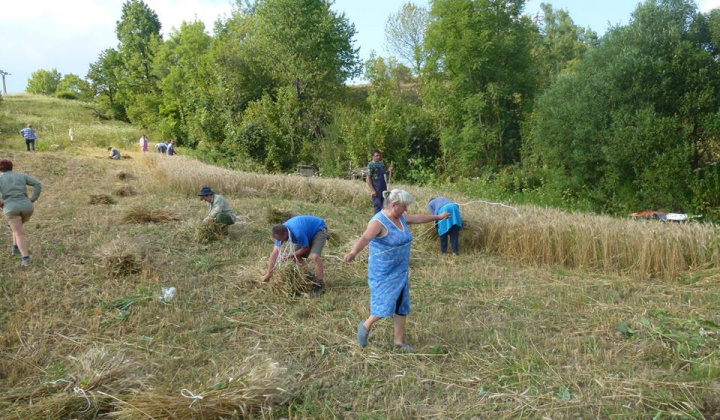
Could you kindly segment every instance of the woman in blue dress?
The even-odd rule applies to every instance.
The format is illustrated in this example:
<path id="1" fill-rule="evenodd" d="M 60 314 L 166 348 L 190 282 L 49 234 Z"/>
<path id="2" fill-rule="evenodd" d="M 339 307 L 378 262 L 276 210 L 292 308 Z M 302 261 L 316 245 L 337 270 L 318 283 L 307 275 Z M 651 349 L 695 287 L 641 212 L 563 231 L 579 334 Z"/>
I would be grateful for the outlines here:
<path id="1" fill-rule="evenodd" d="M 448 212 L 437 215 L 404 215 L 408 206 L 415 200 L 411 194 L 403 190 L 384 191 L 384 208 L 371 219 L 365 232 L 345 257 L 345 262 L 350 263 L 363 248 L 369 244 L 370 250 L 368 265 L 368 281 L 370 289 L 370 316 L 357 326 L 357 341 L 363 347 L 367 346 L 367 339 L 372 325 L 380 319 L 392 316 L 394 320 L 394 340 L 395 348 L 407 351 L 414 350 L 405 341 L 405 330 L 406 318 L 410 311 L 410 306 L 408 273 L 412 236 L 407 224 L 429 223 L 449 217 Z"/>

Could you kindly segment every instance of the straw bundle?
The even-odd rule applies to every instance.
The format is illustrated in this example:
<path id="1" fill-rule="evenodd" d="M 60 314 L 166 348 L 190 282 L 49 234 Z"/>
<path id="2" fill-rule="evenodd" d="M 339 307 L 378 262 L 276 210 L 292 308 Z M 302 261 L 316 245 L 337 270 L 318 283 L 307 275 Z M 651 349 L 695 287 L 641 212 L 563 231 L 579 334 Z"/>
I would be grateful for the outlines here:
<path id="1" fill-rule="evenodd" d="M 226 225 L 219 224 L 213 221 L 206 223 L 202 223 L 197 229 L 195 234 L 195 238 L 198 243 L 205 244 L 213 242 L 222 240 L 224 238 L 227 227 Z"/>
<path id="2" fill-rule="evenodd" d="M 122 219 L 127 223 L 160 223 L 181 220 L 178 214 L 170 210 L 166 209 L 150 209 L 141 205 L 128 209 Z"/>
<path id="3" fill-rule="evenodd" d="M 138 195 L 136 189 L 130 185 L 125 185 L 115 190 L 114 194 L 117 196 L 126 197 Z"/>
<path id="4" fill-rule="evenodd" d="M 120 171 L 116 173 L 116 176 L 121 180 L 127 180 L 134 179 L 134 175 L 130 172 L 124 171 Z"/>
<path id="5" fill-rule="evenodd" d="M 271 292 L 276 296 L 286 299 L 290 299 L 311 292 L 316 283 L 314 275 L 304 270 L 295 263 L 286 263 L 281 266 L 276 268 L 274 272 L 269 284 Z"/>
<path id="6" fill-rule="evenodd" d="M 93 205 L 98 204 L 115 204 L 116 202 L 113 198 L 108 195 L 104 194 L 91 194 L 90 197 L 89 204 Z"/>
<path id="7" fill-rule="evenodd" d="M 277 363 L 267 360 L 262 363 L 252 362 L 247 358 L 238 376 L 210 387 L 204 392 L 198 393 L 197 398 L 193 398 L 194 394 L 187 390 L 178 391 L 172 395 L 146 394 L 138 394 L 116 404 L 118 410 L 108 415 L 124 420 L 143 418 L 152 418 L 158 420 L 188 420 L 201 418 L 208 419 L 227 419 L 248 418 L 267 415 L 271 418 L 273 409 L 288 403 L 296 391 L 298 383 L 297 378 L 288 374 L 285 368 L 281 368 Z"/>
<path id="8" fill-rule="evenodd" d="M 105 274 L 110 278 L 117 278 L 135 274 L 141 271 L 141 265 L 138 256 L 126 246 L 122 244 L 111 244 L 101 249 L 98 256 L 102 264 Z"/>
<path id="9" fill-rule="evenodd" d="M 5 406 L 12 407 L 4 410 L 0 409 L 0 417 L 7 419 L 38 419 L 57 420 L 70 418 L 79 419 L 94 419 L 99 415 L 113 410 L 116 400 L 110 395 L 131 395 L 139 390 L 146 379 L 137 375 L 140 370 L 137 364 L 129 360 L 121 353 L 107 351 L 103 349 L 92 349 L 78 358 L 70 358 L 73 362 L 69 368 L 66 377 L 53 381 L 43 380 L 40 384 L 23 387 L 9 392 L 0 397 L 0 408 Z"/>
<path id="10" fill-rule="evenodd" d="M 266 219 L 268 223 L 274 225 L 283 223 L 295 216 L 293 213 L 280 210 L 270 206 L 266 210 Z"/>

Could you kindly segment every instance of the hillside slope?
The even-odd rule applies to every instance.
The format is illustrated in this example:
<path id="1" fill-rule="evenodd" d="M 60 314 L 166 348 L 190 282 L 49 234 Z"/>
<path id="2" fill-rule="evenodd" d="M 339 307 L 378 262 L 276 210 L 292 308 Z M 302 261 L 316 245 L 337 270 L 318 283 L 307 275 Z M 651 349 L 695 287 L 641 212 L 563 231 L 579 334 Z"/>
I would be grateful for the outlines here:
<path id="1" fill-rule="evenodd" d="M 232 172 L 186 159 L 126 152 L 131 159 L 110 162 L 103 149 L 73 146 L 56 152 L 26 153 L 4 136 L 0 156 L 13 158 L 17 171 L 30 173 L 43 182 L 44 191 L 27 226 L 33 263 L 25 270 L 10 254 L 10 234 L 5 228 L 0 235 L 0 269 L 0 417 L 12 419 L 119 418 L 233 418 L 245 412 L 256 418 L 612 418 L 713 418 L 719 411 L 720 367 L 717 269 L 680 270 L 673 276 L 622 276 L 594 265 L 572 270 L 549 259 L 490 255 L 503 248 L 533 251 L 530 236 L 551 244 L 567 240 L 550 226 L 531 231 L 549 216 L 565 227 L 589 225 L 600 238 L 606 219 L 527 208 L 512 210 L 480 203 L 463 207 L 469 222 L 461 257 L 441 257 L 429 224 L 416 227 L 411 262 L 412 312 L 408 319 L 408 340 L 419 349 L 416 355 L 393 352 L 391 321 L 378 322 L 366 350 L 355 344 L 355 325 L 369 313 L 365 258 L 347 267 L 339 260 L 363 231 L 371 212 L 363 184 L 336 180 L 313 180 Z M 283 298 L 259 283 L 270 251 L 268 208 L 299 214 L 313 214 L 327 219 L 331 238 L 325 249 L 327 293 L 318 298 Z M 199 185 L 208 184 L 226 196 L 244 222 L 231 227 L 230 242 L 197 243 L 195 230 L 207 210 L 194 193 Z M 123 220 L 131 209 L 161 210 L 180 219 L 157 223 L 130 223 Z M 629 234 L 669 238 L 673 231 L 659 225 L 643 224 Z M 420 212 L 433 190 L 411 189 L 420 199 L 411 212 Z M 162 287 L 177 287 L 177 296 L 167 303 L 158 300 Z M 89 204 L 92 194 L 107 194 L 116 204 Z M 500 220 L 514 230 L 506 233 L 491 221 Z M 137 195 L 117 196 L 119 190 L 136 190 Z"/>

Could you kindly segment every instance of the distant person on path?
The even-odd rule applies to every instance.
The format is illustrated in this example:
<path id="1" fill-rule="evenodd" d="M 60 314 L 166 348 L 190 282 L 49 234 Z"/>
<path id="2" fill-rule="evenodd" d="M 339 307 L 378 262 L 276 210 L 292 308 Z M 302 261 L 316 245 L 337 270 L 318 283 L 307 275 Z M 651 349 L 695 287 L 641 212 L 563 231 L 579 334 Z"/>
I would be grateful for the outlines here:
<path id="1" fill-rule="evenodd" d="M 157 143 L 155 147 L 158 154 L 165 154 L 167 151 L 168 146 L 166 143 L 162 142 L 158 143 Z"/>
<path id="2" fill-rule="evenodd" d="M 386 168 L 385 164 L 382 160 L 382 153 L 377 149 L 372 152 L 372 159 L 369 163 L 367 169 L 366 182 L 370 190 L 375 215 L 383 209 L 383 192 L 387 190 L 387 182 L 388 178 L 392 172 L 392 167 Z"/>
<path id="3" fill-rule="evenodd" d="M 440 241 L 440 247 L 443 254 L 447 253 L 447 243 L 449 237 L 452 250 L 455 255 L 459 255 L 459 233 L 462 227 L 462 221 L 458 205 L 445 197 L 432 198 L 428 203 L 428 210 L 431 215 L 438 215 L 444 213 L 450 214 L 449 218 L 436 222 L 436 226 Z"/>
<path id="4" fill-rule="evenodd" d="M 210 187 L 204 186 L 201 190 L 198 195 L 202 201 L 207 202 L 209 213 L 202 223 L 208 223 L 213 221 L 221 226 L 222 232 L 227 240 L 228 236 L 228 227 L 236 222 L 237 216 L 223 196 L 216 194 Z"/>
<path id="5" fill-rule="evenodd" d="M 142 153 L 146 153 L 148 150 L 148 140 L 145 134 L 143 133 L 140 138 L 139 141 Z"/>
<path id="6" fill-rule="evenodd" d="M 11 160 L 7 159 L 0 159 L 0 207 L 2 207 L 5 218 L 12 232 L 13 244 L 11 252 L 14 255 L 21 254 L 22 258 L 21 262 L 22 266 L 28 266 L 30 262 L 30 258 L 26 236 L 23 224 L 29 220 L 34 211 L 34 207 L 33 203 L 39 198 L 41 191 L 41 183 L 37 180 L 23 173 L 12 172 L 13 164 Z M 33 186 L 33 194 L 31 198 L 28 198 L 26 185 Z"/>
<path id="7" fill-rule="evenodd" d="M 324 220 L 315 216 L 303 215 L 292 217 L 283 224 L 274 226 L 270 232 L 274 241 L 274 247 L 269 259 L 267 271 L 262 278 L 263 282 L 268 282 L 276 265 L 282 243 L 289 241 L 293 244 L 293 252 L 284 257 L 284 261 L 294 259 L 301 267 L 306 268 L 306 263 L 303 258 L 309 255 L 315 265 L 315 271 L 316 282 L 310 295 L 317 296 L 323 292 L 324 286 L 324 268 L 321 256 L 328 234 L 328 230 Z"/>
<path id="8" fill-rule="evenodd" d="M 168 156 L 172 156 L 177 155 L 177 152 L 175 150 L 176 145 L 176 141 L 174 140 L 173 139 L 167 147 L 167 154 Z"/>
<path id="9" fill-rule="evenodd" d="M 398 189 L 384 192 L 385 207 L 370 220 L 366 230 L 343 260 L 349 264 L 364 247 L 369 244 L 370 252 L 368 263 L 368 280 L 370 291 L 370 317 L 357 325 L 357 341 L 361 347 L 367 346 L 369 333 L 374 323 L 383 318 L 392 316 L 394 320 L 394 345 L 397 350 L 411 352 L 415 349 L 405 342 L 405 332 L 406 318 L 410 312 L 409 273 L 410 249 L 413 238 L 408 225 L 424 223 L 446 219 L 451 215 L 447 213 L 436 215 L 404 215 L 408 206 L 414 202 L 413 196 L 406 191 Z"/>
<path id="10" fill-rule="evenodd" d="M 120 153 L 116 148 L 112 147 L 108 147 L 108 151 L 110 152 L 109 157 L 111 159 L 117 160 L 121 159 L 121 157 Z"/>
<path id="11" fill-rule="evenodd" d="M 32 127 L 32 124 L 28 124 L 27 127 L 18 132 L 24 137 L 27 151 L 35 151 L 35 141 L 37 137 Z"/>
<path id="12" fill-rule="evenodd" d="M 72 128 L 70 128 L 68 133 L 69 135 L 69 137 L 70 141 L 74 141 L 74 132 Z"/>

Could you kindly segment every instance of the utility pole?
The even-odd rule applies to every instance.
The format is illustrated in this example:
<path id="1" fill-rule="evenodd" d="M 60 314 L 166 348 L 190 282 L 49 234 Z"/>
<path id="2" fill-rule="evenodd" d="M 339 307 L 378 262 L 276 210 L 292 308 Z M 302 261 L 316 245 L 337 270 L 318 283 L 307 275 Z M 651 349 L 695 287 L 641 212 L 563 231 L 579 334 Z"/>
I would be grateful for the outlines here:
<path id="1" fill-rule="evenodd" d="M 2 78 L 2 94 L 3 96 L 7 96 L 7 94 L 5 78 L 6 75 L 11 75 L 11 74 L 2 70 L 0 70 L 0 75 Z"/>

